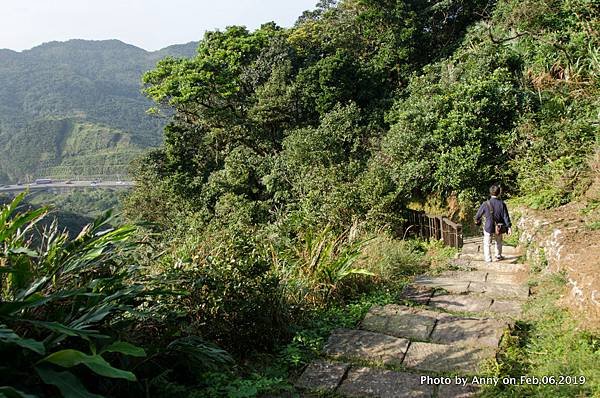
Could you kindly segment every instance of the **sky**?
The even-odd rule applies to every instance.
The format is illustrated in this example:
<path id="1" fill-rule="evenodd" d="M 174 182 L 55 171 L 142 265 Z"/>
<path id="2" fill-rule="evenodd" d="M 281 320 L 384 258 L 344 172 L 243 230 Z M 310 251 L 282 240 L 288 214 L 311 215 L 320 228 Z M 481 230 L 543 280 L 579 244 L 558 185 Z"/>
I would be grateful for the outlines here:
<path id="1" fill-rule="evenodd" d="M 0 0 L 0 49 L 8 48 L 17 51 L 28 49 L 48 41 L 63 41 L 71 39 L 88 39 L 92 40 L 115 39 L 152 51 L 171 45 L 200 40 L 207 30 L 222 29 L 231 25 L 244 25 L 251 29 L 257 28 L 264 22 L 275 21 L 279 26 L 290 27 L 304 10 L 313 8 L 317 0 L 111 0 Z"/>

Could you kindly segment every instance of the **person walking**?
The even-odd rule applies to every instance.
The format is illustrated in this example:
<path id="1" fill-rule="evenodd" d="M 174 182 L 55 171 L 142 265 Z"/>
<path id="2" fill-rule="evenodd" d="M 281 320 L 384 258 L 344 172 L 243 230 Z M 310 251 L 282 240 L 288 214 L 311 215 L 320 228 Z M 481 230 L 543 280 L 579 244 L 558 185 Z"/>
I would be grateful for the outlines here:
<path id="1" fill-rule="evenodd" d="M 490 199 L 482 203 L 476 215 L 475 220 L 476 225 L 481 225 L 481 220 L 484 215 L 485 217 L 483 248 L 484 259 L 487 263 L 492 261 L 491 250 L 491 240 L 495 237 L 495 256 L 497 261 L 503 260 L 502 252 L 503 240 L 503 234 L 507 232 L 508 236 L 512 233 L 510 216 L 506 204 L 500 199 L 501 189 L 499 185 L 492 185 L 489 191 L 490 195 Z"/>

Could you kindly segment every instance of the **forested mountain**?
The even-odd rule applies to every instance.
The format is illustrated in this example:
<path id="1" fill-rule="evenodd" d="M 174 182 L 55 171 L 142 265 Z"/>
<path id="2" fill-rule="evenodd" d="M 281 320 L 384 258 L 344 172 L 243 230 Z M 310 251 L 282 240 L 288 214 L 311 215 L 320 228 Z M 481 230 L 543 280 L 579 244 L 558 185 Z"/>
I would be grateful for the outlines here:
<path id="1" fill-rule="evenodd" d="M 66 42 L 50 42 L 23 52 L 0 50 L 0 181 L 21 179 L 27 176 L 51 176 L 74 177 L 78 175 L 103 175 L 124 173 L 131 158 L 143 148 L 160 144 L 163 121 L 145 114 L 151 103 L 141 94 L 141 75 L 152 68 L 158 60 L 167 56 L 189 57 L 194 54 L 198 43 L 171 46 L 155 52 L 149 52 L 116 40 L 98 41 L 73 40 Z"/>

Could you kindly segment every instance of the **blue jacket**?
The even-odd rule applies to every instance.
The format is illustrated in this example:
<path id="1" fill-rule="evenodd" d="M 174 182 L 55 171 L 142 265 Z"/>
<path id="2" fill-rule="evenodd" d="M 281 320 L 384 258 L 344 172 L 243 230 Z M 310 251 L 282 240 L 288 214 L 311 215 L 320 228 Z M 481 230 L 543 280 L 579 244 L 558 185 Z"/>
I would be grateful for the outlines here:
<path id="1" fill-rule="evenodd" d="M 489 201 L 493 209 L 494 215 L 494 219 L 496 223 L 501 223 L 507 226 L 507 227 L 511 227 L 511 222 L 509 214 L 506 205 L 502 200 L 492 197 Z M 485 231 L 491 234 L 495 233 L 494 225 L 487 202 L 483 202 L 476 215 L 475 220 L 478 226 L 481 222 L 482 216 L 485 216 L 486 220 L 484 227 Z"/>

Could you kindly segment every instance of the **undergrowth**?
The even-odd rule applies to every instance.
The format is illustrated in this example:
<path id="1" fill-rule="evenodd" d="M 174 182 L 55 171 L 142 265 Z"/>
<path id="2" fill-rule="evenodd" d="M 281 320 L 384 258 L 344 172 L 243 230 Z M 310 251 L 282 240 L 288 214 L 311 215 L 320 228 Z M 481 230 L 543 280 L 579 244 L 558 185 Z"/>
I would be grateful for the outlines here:
<path id="1" fill-rule="evenodd" d="M 567 310 L 558 307 L 556 302 L 564 292 L 566 282 L 563 275 L 540 275 L 536 294 L 524 307 L 523 320 L 516 323 L 514 330 L 504 338 L 493 375 L 497 377 L 513 377 L 518 381 L 514 384 L 499 383 L 495 386 L 487 386 L 483 393 L 483 397 L 600 397 L 600 338 L 578 328 L 575 320 Z M 521 382 L 521 376 L 538 377 L 540 384 Z M 547 380 L 545 384 L 540 380 Z"/>
<path id="2" fill-rule="evenodd" d="M 408 241 L 399 241 L 383 235 L 370 240 L 370 244 L 364 247 L 355 265 L 373 274 L 369 276 L 358 275 L 355 282 L 361 289 L 346 291 L 343 299 L 340 297 L 304 311 L 302 317 L 296 318 L 288 325 L 289 339 L 283 341 L 272 350 L 252 353 L 227 371 L 209 372 L 202 376 L 200 385 L 194 387 L 179 385 L 170 377 L 154 381 L 153 387 L 159 396 L 172 396 L 176 394 L 193 397 L 232 397 L 279 396 L 283 394 L 295 396 L 293 382 L 300 374 L 306 365 L 319 356 L 328 337 L 335 328 L 356 328 L 373 305 L 384 305 L 399 302 L 402 289 L 409 281 L 411 275 L 424 272 L 429 267 L 444 263 L 455 254 L 455 250 L 443 247 L 440 242 Z"/>
<path id="3" fill-rule="evenodd" d="M 154 380 L 153 387 L 159 396 L 176 396 L 216 398 L 221 397 L 236 398 L 261 396 L 265 395 L 276 396 L 283 394 L 296 395 L 292 382 L 301 372 L 305 365 L 318 357 L 330 333 L 336 328 L 356 328 L 372 305 L 383 305 L 398 302 L 398 293 L 404 285 L 398 285 L 396 289 L 384 289 L 366 294 L 350 302 L 343 304 L 338 303 L 327 308 L 316 309 L 309 314 L 303 322 L 290 326 L 293 336 L 287 344 L 282 344 L 270 353 L 257 353 L 227 372 L 208 372 L 202 375 L 202 384 L 195 387 L 179 385 L 166 377 Z"/>

